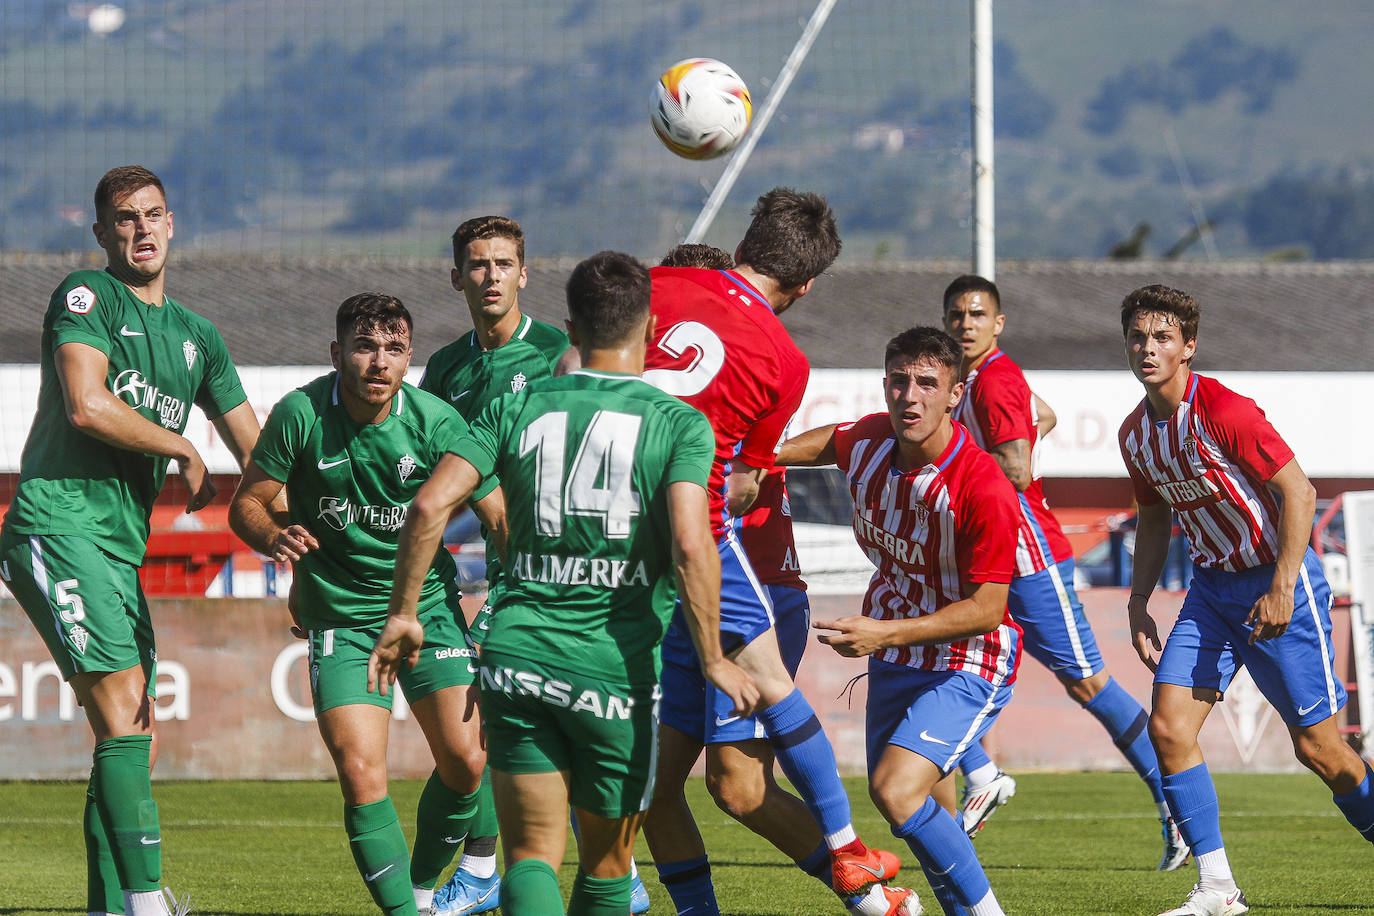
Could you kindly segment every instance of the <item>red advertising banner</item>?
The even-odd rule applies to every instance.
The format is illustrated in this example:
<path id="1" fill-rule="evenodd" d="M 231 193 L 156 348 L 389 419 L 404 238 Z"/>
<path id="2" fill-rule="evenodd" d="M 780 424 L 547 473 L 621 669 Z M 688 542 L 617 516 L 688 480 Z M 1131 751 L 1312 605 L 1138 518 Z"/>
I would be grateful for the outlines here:
<path id="1" fill-rule="evenodd" d="M 154 601 L 153 613 L 158 635 L 159 672 L 156 711 L 160 748 L 156 771 L 160 778 L 328 778 L 333 767 L 318 736 L 310 706 L 305 642 L 292 638 L 281 600 L 190 599 Z M 18 604 L 0 600 L 0 779 L 85 778 L 89 771 L 92 740 L 81 711 Z M 1125 769 L 1127 765 L 1097 721 L 1066 697 L 1059 683 L 1032 659 L 1021 664 L 1013 700 L 989 735 L 988 748 L 1005 769 Z M 1202 733 L 1204 751 L 1213 770 L 1298 771 L 1285 726 L 1243 672 L 1213 713 Z M 867 678 L 849 682 L 866 672 L 866 662 L 841 658 L 824 645 L 814 644 L 807 650 L 798 681 L 824 722 L 843 772 L 864 773 L 864 709 Z M 1081 595 L 1112 676 L 1148 708 L 1151 677 L 1128 643 L 1124 589 L 1095 589 Z M 421 778 L 433 768 L 426 745 L 402 700 L 398 704 L 388 752 L 392 775 Z M 813 620 L 843 616 L 857 611 L 858 597 L 814 596 Z M 1169 631 L 1182 595 L 1158 592 L 1151 604 L 1162 633 Z M 1349 659 L 1349 625 L 1343 618 L 1334 627 L 1338 665 Z M 478 600 L 466 599 L 471 614 Z"/>

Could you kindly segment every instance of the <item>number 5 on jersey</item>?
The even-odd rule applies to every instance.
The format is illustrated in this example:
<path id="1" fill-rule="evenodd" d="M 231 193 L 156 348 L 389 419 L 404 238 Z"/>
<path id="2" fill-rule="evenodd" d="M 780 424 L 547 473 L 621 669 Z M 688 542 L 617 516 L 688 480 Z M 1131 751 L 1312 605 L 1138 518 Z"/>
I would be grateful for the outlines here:
<path id="1" fill-rule="evenodd" d="M 565 516 L 589 516 L 602 518 L 604 536 L 609 539 L 622 539 L 631 536 L 634 518 L 640 513 L 640 497 L 632 488 L 632 471 L 642 418 L 637 415 L 600 410 L 594 414 L 579 443 L 568 443 L 568 412 L 557 411 L 544 414 L 529 424 L 521 433 L 519 451 L 520 458 L 535 452 L 535 507 L 537 531 L 540 535 L 554 537 L 562 536 Z M 576 446 L 576 455 L 564 477 L 566 451 L 570 445 Z"/>

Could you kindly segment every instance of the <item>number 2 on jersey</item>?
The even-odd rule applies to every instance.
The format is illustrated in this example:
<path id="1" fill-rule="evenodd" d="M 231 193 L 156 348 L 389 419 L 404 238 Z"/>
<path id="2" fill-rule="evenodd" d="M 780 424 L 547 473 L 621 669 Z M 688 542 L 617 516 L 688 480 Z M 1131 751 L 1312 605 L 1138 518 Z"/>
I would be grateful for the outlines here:
<path id="1" fill-rule="evenodd" d="M 565 515 L 601 517 L 605 538 L 619 539 L 631 536 L 633 518 L 640 513 L 640 496 L 632 489 L 632 473 L 641 420 L 640 416 L 609 411 L 596 411 L 585 431 L 565 480 L 564 472 L 568 433 L 568 412 L 556 411 L 541 415 L 520 433 L 519 457 L 535 452 L 535 503 L 536 529 L 540 535 L 554 537 L 562 535 Z"/>
<path id="2" fill-rule="evenodd" d="M 643 379 L 660 390 L 677 397 L 690 397 L 704 390 L 724 366 L 726 355 L 724 344 L 713 330 L 705 325 L 694 321 L 683 321 L 671 327 L 655 345 L 676 359 L 691 351 L 696 351 L 692 360 L 686 367 L 675 369 L 655 369 L 643 372 Z"/>

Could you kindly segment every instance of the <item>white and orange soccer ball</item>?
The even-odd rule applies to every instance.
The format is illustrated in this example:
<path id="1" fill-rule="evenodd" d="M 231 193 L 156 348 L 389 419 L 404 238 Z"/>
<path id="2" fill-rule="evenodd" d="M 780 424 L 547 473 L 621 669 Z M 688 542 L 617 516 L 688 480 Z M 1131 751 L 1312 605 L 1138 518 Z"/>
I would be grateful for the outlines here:
<path id="1" fill-rule="evenodd" d="M 699 160 L 717 157 L 731 150 L 740 142 L 748 128 L 752 117 L 752 101 L 746 85 L 732 69 L 719 61 L 707 58 L 693 58 L 678 62 L 663 73 L 653 91 L 650 110 L 650 120 L 656 134 L 668 149 L 682 157 Z"/>

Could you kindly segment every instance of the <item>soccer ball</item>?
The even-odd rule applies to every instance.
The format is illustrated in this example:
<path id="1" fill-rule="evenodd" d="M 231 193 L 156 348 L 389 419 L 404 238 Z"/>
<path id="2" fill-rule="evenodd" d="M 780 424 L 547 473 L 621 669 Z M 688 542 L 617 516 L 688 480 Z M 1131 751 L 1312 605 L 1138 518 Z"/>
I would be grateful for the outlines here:
<path id="1" fill-rule="evenodd" d="M 707 159 L 717 157 L 733 149 L 745 134 L 752 116 L 752 104 L 749 92 L 743 81 L 731 68 L 715 59 L 694 58 L 678 62 L 663 73 L 653 91 L 650 109 L 650 121 L 658 137 L 673 152 L 688 159 Z"/>

